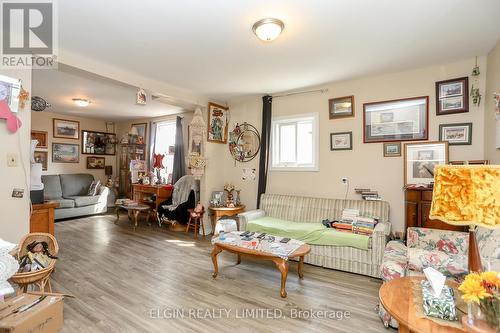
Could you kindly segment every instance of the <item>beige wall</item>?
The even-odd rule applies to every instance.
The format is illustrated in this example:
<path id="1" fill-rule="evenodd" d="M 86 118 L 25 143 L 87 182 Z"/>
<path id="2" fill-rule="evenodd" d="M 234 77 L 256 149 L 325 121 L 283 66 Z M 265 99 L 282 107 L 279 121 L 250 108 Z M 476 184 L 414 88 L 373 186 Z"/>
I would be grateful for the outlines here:
<path id="1" fill-rule="evenodd" d="M 14 134 L 8 132 L 5 120 L 0 120 L 0 182 L 1 186 L 0 199 L 0 209 L 2 216 L 0 224 L 0 238 L 17 243 L 29 230 L 30 206 L 29 194 L 30 172 L 30 107 L 28 101 L 24 110 L 20 110 L 16 115 L 22 122 L 21 128 Z M 21 79 L 25 89 L 31 92 L 31 70 L 0 70 L 0 74 L 16 78 Z M 18 163 L 18 167 L 7 167 L 7 154 L 12 153 L 17 155 Z M 13 188 L 19 188 L 24 189 L 24 197 L 21 199 L 11 197 Z"/>
<path id="2" fill-rule="evenodd" d="M 41 174 L 63 174 L 86 173 L 92 174 L 95 178 L 105 182 L 107 178 L 103 169 L 86 169 L 87 156 L 94 156 L 105 157 L 106 165 L 112 165 L 114 175 L 117 175 L 116 164 L 116 155 L 90 155 L 82 154 L 81 141 L 81 130 L 89 130 L 106 132 L 106 121 L 99 119 L 85 118 L 66 115 L 49 112 L 32 112 L 32 130 L 39 130 L 48 132 L 48 157 L 48 169 Z M 52 142 L 78 144 L 80 147 L 80 159 L 79 163 L 52 163 Z M 78 140 L 55 138 L 53 136 L 53 118 L 72 120 L 80 122 L 80 137 Z M 112 132 L 112 127 L 109 127 L 108 131 Z M 43 148 L 38 150 L 44 151 Z"/>
<path id="3" fill-rule="evenodd" d="M 500 164 L 500 150 L 496 148 L 495 140 L 496 138 L 496 126 L 500 132 L 500 121 L 495 121 L 494 110 L 495 107 L 493 97 L 493 92 L 500 92 L 500 40 L 489 54 L 487 58 L 486 89 L 486 93 L 484 94 L 485 114 L 485 129 L 484 133 L 485 139 L 485 158 L 490 160 L 492 164 Z"/>
<path id="4" fill-rule="evenodd" d="M 475 59 L 467 60 L 401 72 L 368 77 L 325 85 L 320 88 L 329 88 L 327 93 L 304 94 L 273 99 L 273 116 L 280 116 L 316 112 L 320 113 L 320 172 L 285 172 L 269 171 L 267 192 L 339 198 L 344 196 L 344 189 L 340 179 L 344 176 L 350 178 L 350 187 L 349 198 L 360 198 L 352 191 L 356 187 L 366 187 L 378 190 L 384 200 L 389 201 L 391 208 L 391 219 L 395 230 L 404 230 L 403 170 L 403 157 L 383 158 L 383 143 L 362 144 L 363 103 L 417 96 L 429 96 L 429 140 L 438 140 L 439 123 L 473 122 L 473 137 L 471 146 L 450 146 L 450 160 L 484 159 L 484 103 L 479 107 L 470 105 L 470 112 L 452 115 L 435 116 L 435 81 L 470 75 Z M 207 188 L 207 192 L 220 189 L 222 183 L 230 181 L 242 189 L 242 200 L 250 209 L 256 207 L 257 180 L 244 182 L 240 179 L 243 167 L 258 167 L 258 159 L 243 164 L 234 162 L 231 158 L 226 146 L 210 143 L 213 155 L 209 155 L 209 175 L 216 174 L 223 179 L 211 182 L 212 188 Z M 230 101 L 231 120 L 230 129 L 236 123 L 246 121 L 261 129 L 261 96 Z M 328 120 L 328 98 L 355 95 L 355 117 L 337 120 Z M 353 131 L 353 150 L 331 152 L 329 145 L 329 133 Z M 479 57 L 478 62 L 484 74 L 486 65 L 486 57 Z M 478 79 L 481 91 L 485 90 L 485 74 Z"/>

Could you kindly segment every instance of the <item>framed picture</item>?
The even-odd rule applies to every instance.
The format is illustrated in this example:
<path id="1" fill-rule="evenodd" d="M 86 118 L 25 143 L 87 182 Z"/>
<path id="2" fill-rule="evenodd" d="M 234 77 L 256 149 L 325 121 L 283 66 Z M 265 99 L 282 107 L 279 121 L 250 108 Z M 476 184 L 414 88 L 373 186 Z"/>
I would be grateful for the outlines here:
<path id="1" fill-rule="evenodd" d="M 56 143 L 52 143 L 52 163 L 79 163 L 79 144 Z"/>
<path id="2" fill-rule="evenodd" d="M 453 124 L 439 124 L 439 141 L 447 141 L 451 145 L 471 145 L 472 139 L 472 123 L 457 123 Z"/>
<path id="3" fill-rule="evenodd" d="M 330 133 L 330 147 L 331 151 L 344 150 L 352 150 L 352 132 L 339 132 L 337 133 Z"/>
<path id="4" fill-rule="evenodd" d="M 470 160 L 468 161 L 450 161 L 449 164 L 452 165 L 489 165 L 491 161 L 487 160 Z"/>
<path id="5" fill-rule="evenodd" d="M 384 143 L 383 146 L 384 153 L 384 157 L 397 157 L 401 156 L 401 143 L 399 142 L 390 142 L 388 143 Z"/>
<path id="6" fill-rule="evenodd" d="M 131 128 L 135 127 L 135 130 L 136 128 L 138 134 L 136 139 L 134 143 L 140 144 L 144 144 L 146 142 L 147 136 L 146 138 L 147 132 L 147 123 L 137 123 L 131 125 Z"/>
<path id="7" fill-rule="evenodd" d="M 428 112 L 429 96 L 417 97 L 377 102 L 365 103 L 363 106 L 363 124 L 364 128 L 363 137 L 363 143 L 369 143 L 395 141 L 403 141 L 428 140 Z"/>
<path id="8" fill-rule="evenodd" d="M 458 113 L 469 112 L 469 104 L 468 99 L 469 95 L 468 88 L 468 77 L 459 78 L 436 82 L 436 114 L 441 115 Z"/>
<path id="9" fill-rule="evenodd" d="M 78 121 L 67 120 L 61 119 L 53 118 L 53 138 L 75 139 L 79 139 L 79 131 L 80 131 L 79 127 L 80 125 Z"/>
<path id="10" fill-rule="evenodd" d="M 2 75 L 0 75 L 0 100 L 4 101 L 9 105 L 11 112 L 17 113 L 19 109 L 19 97 L 21 90 L 21 81 L 18 79 Z"/>
<path id="11" fill-rule="evenodd" d="M 140 87 L 137 91 L 136 96 L 136 104 L 142 105 L 146 105 L 147 103 L 147 99 L 145 90 L 141 88 Z"/>
<path id="12" fill-rule="evenodd" d="M 45 149 L 48 148 L 48 132 L 46 131 L 31 130 L 31 140 L 37 140 L 38 142 L 36 148 L 41 148 Z"/>
<path id="13" fill-rule="evenodd" d="M 87 169 L 105 169 L 105 158 L 103 157 L 88 156 L 87 159 Z"/>
<path id="14" fill-rule="evenodd" d="M 341 97 L 329 99 L 329 119 L 332 119 L 348 117 L 354 117 L 354 96 L 344 96 L 346 97 Z"/>
<path id="15" fill-rule="evenodd" d="M 103 155 L 115 155 L 116 151 L 116 145 L 112 142 L 116 142 L 116 134 L 112 133 L 98 132 L 94 131 L 82 130 L 82 154 Z"/>
<path id="16" fill-rule="evenodd" d="M 207 133 L 208 137 L 207 140 L 211 142 L 222 143 L 227 143 L 228 121 L 228 108 L 214 103 L 208 103 L 208 128 Z"/>
<path id="17" fill-rule="evenodd" d="M 35 163 L 41 163 L 42 165 L 42 171 L 47 171 L 48 167 L 48 152 L 46 151 L 35 151 L 34 154 L 34 159 Z"/>
<path id="18" fill-rule="evenodd" d="M 428 185 L 434 181 L 434 166 L 439 165 L 448 164 L 448 142 L 434 141 L 436 142 L 414 143 L 406 143 L 404 146 L 404 181 L 405 185 L 426 184 Z"/>

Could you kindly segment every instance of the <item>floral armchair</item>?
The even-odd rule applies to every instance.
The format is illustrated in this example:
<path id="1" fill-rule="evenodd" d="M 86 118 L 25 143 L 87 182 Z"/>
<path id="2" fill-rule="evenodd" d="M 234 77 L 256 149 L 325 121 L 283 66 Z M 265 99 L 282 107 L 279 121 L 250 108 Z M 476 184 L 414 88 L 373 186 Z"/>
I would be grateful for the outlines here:
<path id="1" fill-rule="evenodd" d="M 468 273 L 468 233 L 435 229 L 409 227 L 407 231 L 406 247 L 403 242 L 394 240 L 387 243 L 380 269 L 383 282 L 404 276 L 423 275 L 423 268 L 432 267 L 450 278 L 460 279 Z M 479 228 L 476 235 L 484 269 L 500 270 L 500 230 L 492 230 Z M 385 326 L 398 327 L 398 323 L 387 313 L 380 303 L 379 306 L 379 315 Z"/>

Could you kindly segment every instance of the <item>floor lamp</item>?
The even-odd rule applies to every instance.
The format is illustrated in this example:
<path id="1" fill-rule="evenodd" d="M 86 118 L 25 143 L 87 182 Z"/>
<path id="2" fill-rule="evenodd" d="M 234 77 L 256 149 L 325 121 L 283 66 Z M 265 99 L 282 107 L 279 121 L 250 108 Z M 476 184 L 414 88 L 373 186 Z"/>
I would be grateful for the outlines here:
<path id="1" fill-rule="evenodd" d="M 476 238 L 476 231 L 478 226 L 489 228 L 500 228 L 500 165 L 443 165 L 434 167 L 434 180 L 433 199 L 429 217 L 453 225 L 469 226 L 469 237 L 468 266 L 470 272 L 480 272 L 482 268 L 479 250 Z"/>

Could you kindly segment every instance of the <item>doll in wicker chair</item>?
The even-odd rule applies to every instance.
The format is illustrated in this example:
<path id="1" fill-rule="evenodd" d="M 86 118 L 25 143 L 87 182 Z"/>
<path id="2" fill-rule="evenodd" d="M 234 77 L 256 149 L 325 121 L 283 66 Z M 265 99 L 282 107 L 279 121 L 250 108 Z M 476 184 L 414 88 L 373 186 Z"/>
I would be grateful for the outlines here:
<path id="1" fill-rule="evenodd" d="M 57 257 L 52 255 L 49 251 L 48 243 L 44 241 L 40 242 L 34 241 L 29 244 L 26 247 L 28 251 L 25 255 L 20 258 L 19 263 L 20 268 L 18 272 L 31 272 L 43 269 L 47 267 L 50 263 L 52 259 L 57 259 Z"/>

